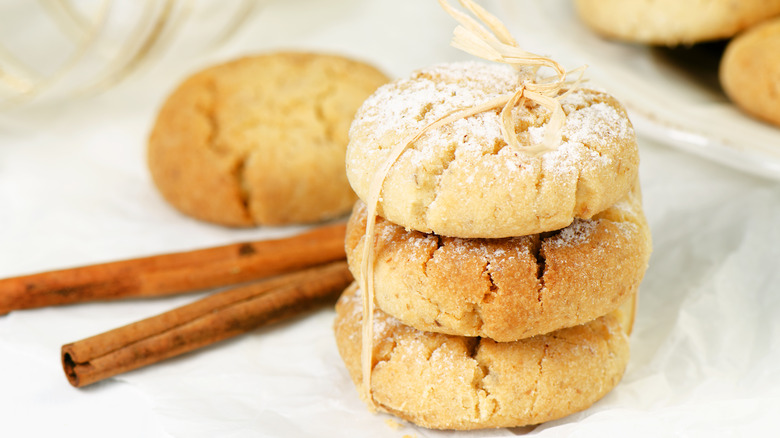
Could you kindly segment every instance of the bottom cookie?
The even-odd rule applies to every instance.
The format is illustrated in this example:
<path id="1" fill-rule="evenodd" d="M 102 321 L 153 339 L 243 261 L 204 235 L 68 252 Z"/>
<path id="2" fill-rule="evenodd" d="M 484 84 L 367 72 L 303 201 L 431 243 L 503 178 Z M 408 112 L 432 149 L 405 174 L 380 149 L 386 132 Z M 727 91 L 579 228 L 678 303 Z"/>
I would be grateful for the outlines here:
<path id="1" fill-rule="evenodd" d="M 455 429 L 460 430 L 523 426 L 553 420 L 587 408 L 611 390 L 621 379 L 629 358 L 628 333 L 633 319 L 634 296 L 626 304 L 616 311 L 585 324 L 513 342 L 496 342 L 486 338 L 464 337 L 419 331 L 378 310 L 373 317 L 374 339 L 371 385 L 374 402 L 378 408 L 421 426 L 437 429 Z M 362 295 L 354 283 L 344 291 L 336 306 L 337 315 L 334 326 L 338 349 L 355 384 L 360 387 L 362 380 L 360 359 L 361 353 Z"/>

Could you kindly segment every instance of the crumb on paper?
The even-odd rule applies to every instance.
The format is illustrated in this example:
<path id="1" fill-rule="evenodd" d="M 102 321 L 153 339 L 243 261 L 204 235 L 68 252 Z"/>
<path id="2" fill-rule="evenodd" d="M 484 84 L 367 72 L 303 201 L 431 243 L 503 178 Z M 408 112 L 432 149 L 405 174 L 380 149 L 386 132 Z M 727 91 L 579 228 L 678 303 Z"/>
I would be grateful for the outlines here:
<path id="1" fill-rule="evenodd" d="M 398 430 L 404 427 L 404 424 L 398 422 L 393 419 L 386 419 L 385 422 L 389 427 L 393 429 Z M 404 438 L 406 437 L 405 435 Z"/>

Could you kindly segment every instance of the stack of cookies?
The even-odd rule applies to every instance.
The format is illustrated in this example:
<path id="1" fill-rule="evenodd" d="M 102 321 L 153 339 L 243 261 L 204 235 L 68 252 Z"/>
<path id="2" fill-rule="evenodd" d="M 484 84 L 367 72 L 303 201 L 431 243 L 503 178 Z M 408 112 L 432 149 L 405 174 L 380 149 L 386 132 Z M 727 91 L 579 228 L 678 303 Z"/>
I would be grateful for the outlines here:
<path id="1" fill-rule="evenodd" d="M 357 282 L 345 291 L 338 303 L 335 330 L 340 353 L 357 387 L 365 386 L 364 369 L 370 369 L 366 403 L 416 424 L 437 429 L 472 429 L 537 424 L 585 409 L 617 385 L 627 364 L 636 293 L 651 254 L 649 230 L 642 210 L 638 178 L 638 152 L 634 131 L 621 105 L 607 93 L 581 88 L 562 90 L 558 97 L 565 116 L 556 148 L 537 155 L 507 145 L 501 127 L 501 108 L 483 111 L 431 127 L 407 146 L 387 171 L 378 200 L 373 201 L 377 213 L 370 250 L 374 256 L 370 294 L 362 288 L 368 213 L 371 208 L 370 184 L 395 145 L 456 111 L 514 93 L 526 72 L 506 65 L 469 62 L 433 66 L 379 88 L 362 106 L 352 124 L 346 162 L 348 179 L 359 198 L 348 224 L 346 245 L 348 261 Z M 529 99 L 510 109 L 520 146 L 538 145 L 550 122 L 551 112 Z M 363 354 L 362 333 L 372 333 L 371 355 Z M 363 318 L 363 299 L 376 304 L 372 316 Z M 368 320 L 371 330 L 361 330 Z"/>

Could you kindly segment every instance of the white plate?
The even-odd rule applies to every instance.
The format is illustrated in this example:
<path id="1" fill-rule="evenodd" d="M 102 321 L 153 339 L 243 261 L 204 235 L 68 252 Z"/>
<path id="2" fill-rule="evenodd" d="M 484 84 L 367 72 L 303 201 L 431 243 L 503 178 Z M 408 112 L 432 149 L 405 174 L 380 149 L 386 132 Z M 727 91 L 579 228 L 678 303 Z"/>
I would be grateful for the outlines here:
<path id="1" fill-rule="evenodd" d="M 755 120 L 742 113 L 729 102 L 717 84 L 717 54 L 705 53 L 701 48 L 669 50 L 611 41 L 601 38 L 583 24 L 577 16 L 571 0 L 505 0 L 499 2 L 500 9 L 497 13 L 524 49 L 552 57 L 569 69 L 588 64 L 586 76 L 594 85 L 609 91 L 625 105 L 638 133 L 666 143 L 695 154 L 750 173 L 780 180 L 780 128 Z M 704 58 L 693 58 L 702 55 L 710 55 Z"/>

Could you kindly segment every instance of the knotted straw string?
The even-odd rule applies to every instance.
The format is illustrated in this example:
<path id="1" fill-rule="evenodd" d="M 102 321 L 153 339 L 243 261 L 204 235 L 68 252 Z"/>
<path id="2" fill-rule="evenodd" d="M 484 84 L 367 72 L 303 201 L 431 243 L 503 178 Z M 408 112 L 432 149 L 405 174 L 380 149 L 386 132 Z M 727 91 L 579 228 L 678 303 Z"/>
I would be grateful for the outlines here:
<path id="1" fill-rule="evenodd" d="M 511 65 L 520 73 L 518 88 L 514 93 L 500 96 L 477 105 L 452 111 L 404 138 L 391 149 L 388 157 L 371 179 L 366 199 L 367 217 L 365 237 L 362 252 L 360 287 L 363 292 L 363 314 L 361 352 L 362 392 L 371 409 L 376 408 L 371 389 L 371 377 L 373 353 L 374 273 L 376 216 L 383 184 L 389 171 L 406 148 L 428 131 L 480 113 L 502 107 L 500 115 L 502 136 L 508 145 L 516 151 L 532 156 L 537 156 L 557 149 L 562 140 L 562 128 L 566 118 L 559 100 L 576 89 L 581 79 L 585 67 L 574 70 L 580 73 L 579 78 L 573 82 L 565 80 L 567 73 L 560 64 L 551 59 L 522 50 L 501 21 L 471 0 L 459 0 L 460 4 L 485 24 L 487 29 L 469 15 L 453 8 L 446 0 L 438 0 L 443 9 L 461 24 L 455 28 L 451 45 L 479 58 Z M 515 133 L 515 122 L 511 115 L 514 108 L 524 103 L 526 98 L 549 110 L 551 115 L 540 143 L 529 146 L 521 145 Z M 537 71 L 541 68 L 553 69 L 554 75 L 542 81 L 537 81 Z M 568 91 L 560 93 L 568 85 Z"/>

